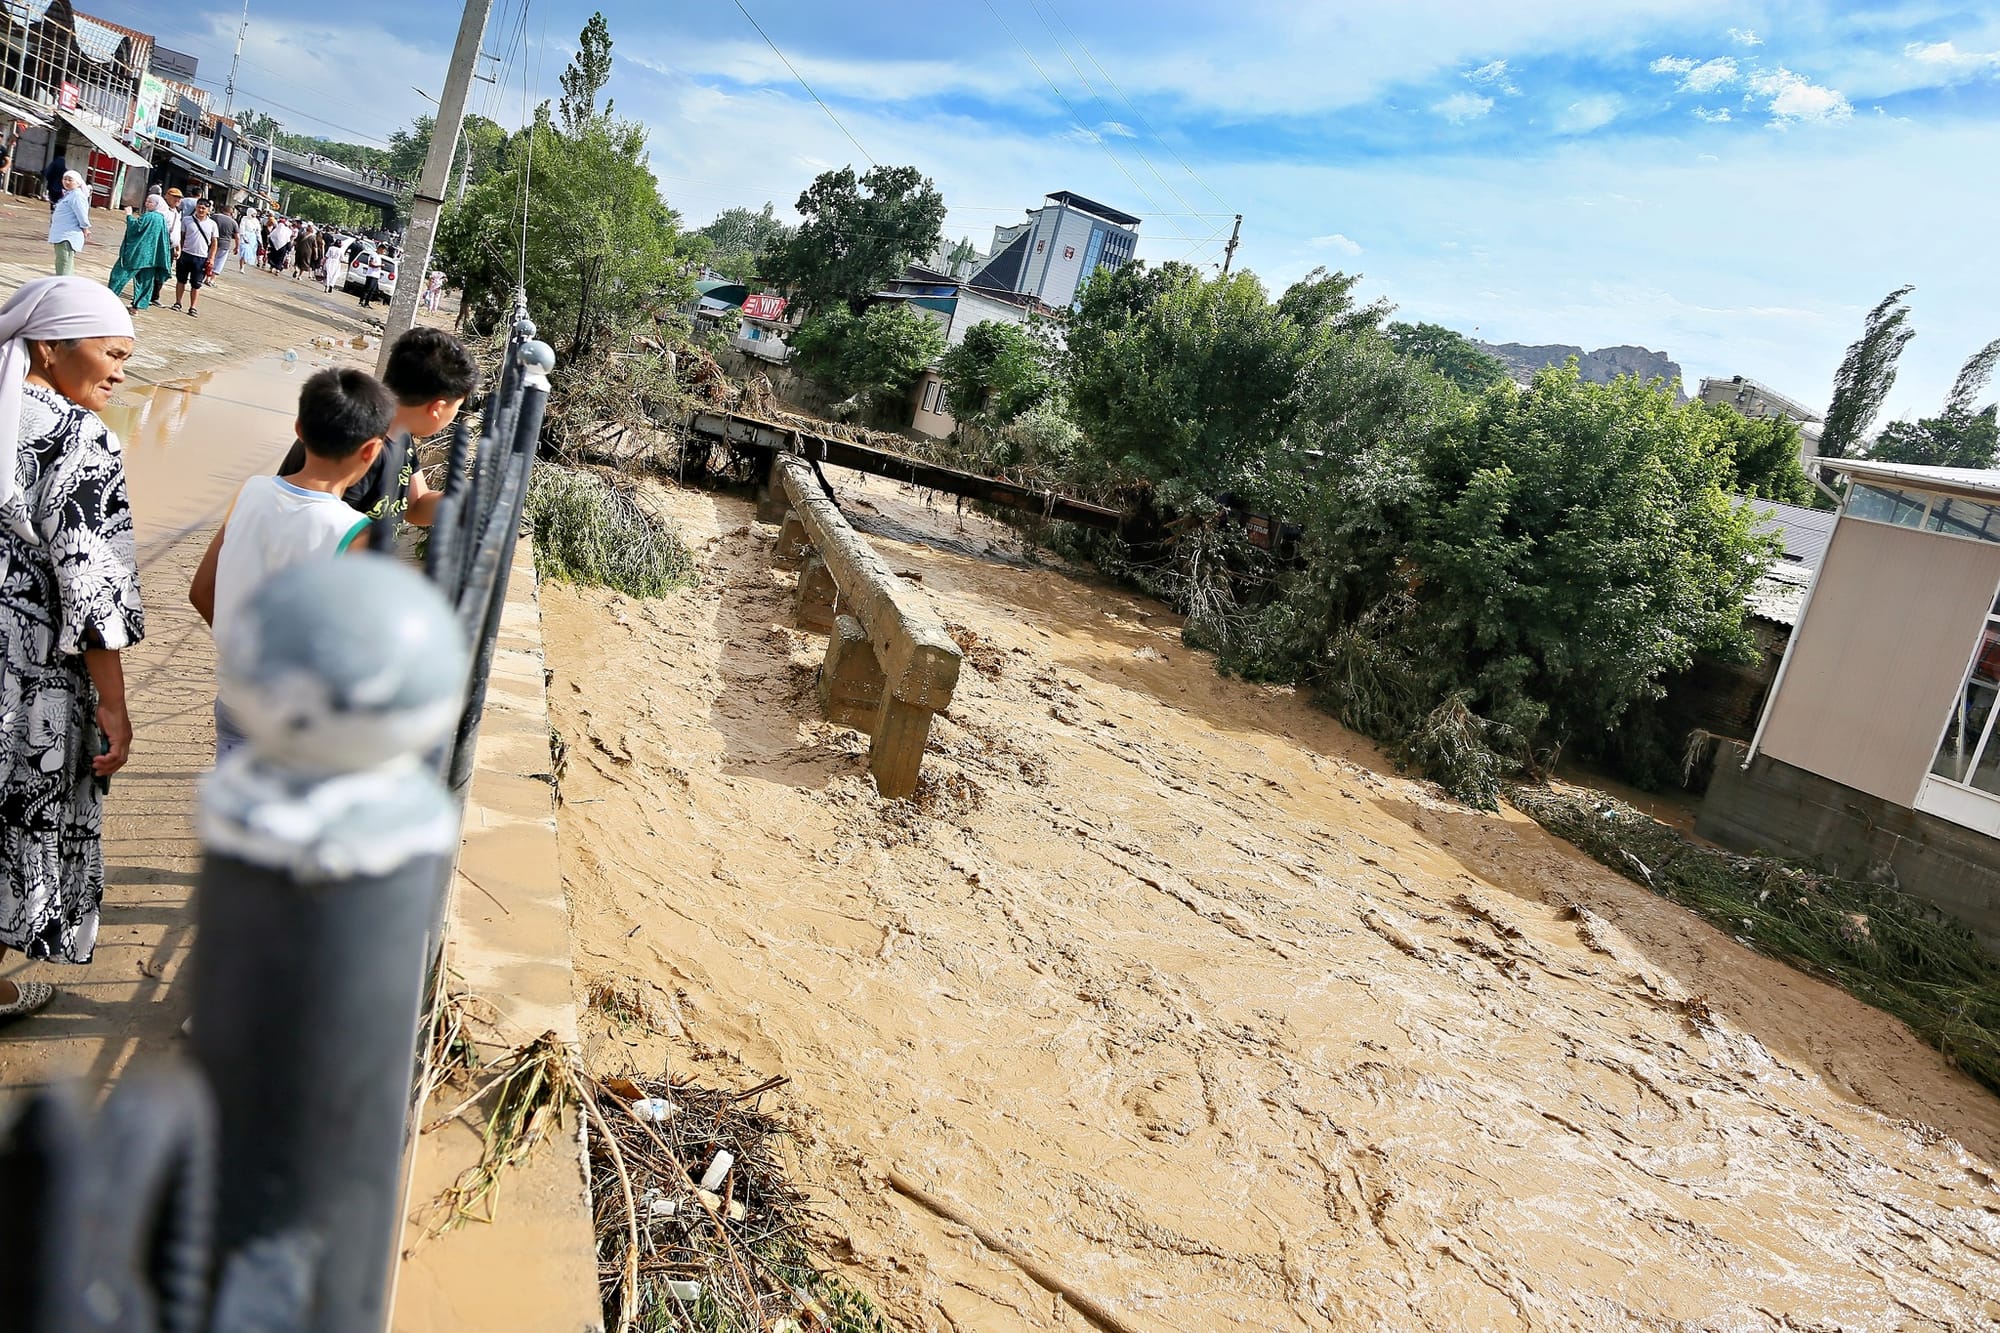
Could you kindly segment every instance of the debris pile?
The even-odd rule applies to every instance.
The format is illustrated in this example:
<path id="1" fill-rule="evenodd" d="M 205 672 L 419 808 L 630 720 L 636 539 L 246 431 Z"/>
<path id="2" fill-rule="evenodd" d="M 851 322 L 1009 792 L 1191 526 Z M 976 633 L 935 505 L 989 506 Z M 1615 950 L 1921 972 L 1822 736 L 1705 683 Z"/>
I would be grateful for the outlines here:
<path id="1" fill-rule="evenodd" d="M 758 1100 L 787 1080 L 779 1077 L 738 1092 L 696 1086 L 687 1080 L 611 1078 L 594 1080 L 585 1095 L 591 1123 L 592 1196 L 606 1327 L 613 1330 L 751 1329 L 785 1333 L 887 1333 L 889 1325 L 869 1299 L 831 1274 L 809 1233 L 810 1201 L 790 1183 L 776 1148 L 784 1131 Z"/>

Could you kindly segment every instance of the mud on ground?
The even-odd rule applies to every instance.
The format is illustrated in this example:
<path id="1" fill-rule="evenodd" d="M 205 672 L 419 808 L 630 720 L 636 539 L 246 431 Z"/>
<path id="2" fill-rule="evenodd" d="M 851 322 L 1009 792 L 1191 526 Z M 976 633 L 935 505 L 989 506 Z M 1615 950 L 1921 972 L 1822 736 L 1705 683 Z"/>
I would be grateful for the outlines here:
<path id="1" fill-rule="evenodd" d="M 873 481 L 841 487 L 845 504 L 971 645 L 951 716 L 937 720 L 918 798 L 884 803 L 865 777 L 865 737 L 817 720 L 811 679 L 825 640 L 790 629 L 790 585 L 745 502 L 696 492 L 656 493 L 701 554 L 702 586 L 656 602 L 551 584 L 542 592 L 552 717 L 566 747 L 560 827 L 581 984 L 622 998 L 588 1018 L 597 1071 L 681 1069 L 742 1087 L 781 1073 L 799 1159 L 843 1264 L 909 1328 L 1071 1329 L 1085 1321 L 1013 1262 L 887 1183 L 900 1172 L 1140 1329 L 1974 1328 L 2000 1319 L 2000 1106 L 1890 1018 L 1775 962 L 1602 869 L 1513 813 L 1485 816 L 1448 803 L 1289 691 L 1221 679 L 1160 607 L 1082 577 L 1020 563 L 1012 534 Z"/>

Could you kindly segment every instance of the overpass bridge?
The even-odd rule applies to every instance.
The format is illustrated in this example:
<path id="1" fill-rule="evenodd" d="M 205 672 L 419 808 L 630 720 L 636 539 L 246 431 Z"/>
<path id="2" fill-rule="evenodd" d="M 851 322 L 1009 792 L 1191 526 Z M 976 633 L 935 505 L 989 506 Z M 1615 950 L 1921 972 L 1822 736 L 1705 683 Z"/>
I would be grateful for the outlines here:
<path id="1" fill-rule="evenodd" d="M 401 187 L 379 173 L 363 172 L 323 157 L 295 153 L 274 147 L 270 151 L 271 176 L 276 180 L 309 187 L 379 209 L 385 229 L 393 226 L 399 209 Z"/>

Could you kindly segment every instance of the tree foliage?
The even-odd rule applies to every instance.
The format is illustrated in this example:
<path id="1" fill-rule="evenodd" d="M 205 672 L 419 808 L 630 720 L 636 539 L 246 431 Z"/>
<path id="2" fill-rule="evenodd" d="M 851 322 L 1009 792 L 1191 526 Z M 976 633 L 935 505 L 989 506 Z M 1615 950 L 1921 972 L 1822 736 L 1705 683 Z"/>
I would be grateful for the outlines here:
<path id="1" fill-rule="evenodd" d="M 939 365 L 949 411 L 960 421 L 979 416 L 998 426 L 1014 420 L 1046 401 L 1055 389 L 1054 363 L 1055 350 L 1045 329 L 989 320 L 972 326 L 959 344 L 945 352 Z"/>
<path id="2" fill-rule="evenodd" d="M 524 274 L 531 308 L 544 333 L 571 360 L 589 357 L 607 332 L 687 300 L 693 291 L 677 215 L 664 203 L 645 156 L 645 126 L 598 114 L 559 131 L 544 103 L 530 126 L 514 135 L 498 155 L 503 165 L 474 187 L 462 205 L 446 209 L 435 250 L 444 272 L 465 290 L 465 309 L 475 329 L 490 329 L 510 311 L 517 274 Z M 594 84 L 565 76 L 564 86 L 579 97 Z M 523 230 L 520 201 L 526 197 L 526 222 Z"/>
<path id="3" fill-rule="evenodd" d="M 1968 414 L 1974 412 L 1976 399 L 1989 385 L 1996 366 L 2000 361 L 2000 339 L 1996 339 L 1972 354 L 1960 369 L 1945 405 L 1944 414 L 1948 416 L 1955 413 Z"/>
<path id="4" fill-rule="evenodd" d="M 1431 323 L 1412 324 L 1398 321 L 1388 325 L 1386 331 L 1390 343 L 1402 354 L 1417 359 L 1462 390 L 1477 393 L 1492 385 L 1510 381 L 1511 377 L 1505 363 L 1481 350 L 1471 339 L 1453 330 Z"/>
<path id="5" fill-rule="evenodd" d="M 804 368 L 830 390 L 842 397 L 860 397 L 876 410 L 908 420 L 904 402 L 922 371 L 932 364 L 945 349 L 945 334 L 936 320 L 899 302 L 874 305 L 858 317 L 839 305 L 808 318 L 791 341 Z"/>
<path id="6" fill-rule="evenodd" d="M 1697 402 L 1689 405 L 1689 410 L 1707 413 L 1720 433 L 1729 472 L 1725 487 L 1735 494 L 1811 507 L 1819 496 L 1802 468 L 1800 425 L 1787 417 L 1746 417 L 1728 404 L 1705 404 Z"/>
<path id="7" fill-rule="evenodd" d="M 737 207 L 725 210 L 697 233 L 708 240 L 710 248 L 706 261 L 710 267 L 736 281 L 745 282 L 760 276 L 764 258 L 791 236 L 792 228 L 777 218 L 772 204 L 767 202 L 760 211 Z"/>
<path id="8" fill-rule="evenodd" d="M 580 33 L 578 51 L 559 79 L 562 93 L 559 105 L 561 127 L 565 135 L 579 138 L 587 127 L 600 118 L 596 105 L 597 96 L 608 81 L 612 71 L 612 41 L 602 12 L 595 12 Z M 613 111 L 612 102 L 606 101 L 601 117 L 609 120 Z"/>
<path id="9" fill-rule="evenodd" d="M 858 317 L 872 294 L 897 277 L 911 261 L 931 252 L 939 243 L 945 207 L 941 193 L 914 167 L 876 167 L 857 178 L 851 166 L 822 173 L 799 197 L 796 207 L 803 220 L 799 227 L 765 256 L 765 276 L 779 284 L 810 313 L 824 313 L 841 304 Z"/>
<path id="10" fill-rule="evenodd" d="M 1916 332 L 1909 325 L 1910 310 L 1905 299 L 1915 288 L 1907 283 L 1888 294 L 1865 318 L 1862 336 L 1849 346 L 1836 375 L 1831 403 L 1828 409 L 1819 446 L 1820 456 L 1839 457 L 1857 454 L 1864 438 L 1895 382 L 1900 354 Z"/>
<path id="11" fill-rule="evenodd" d="M 1957 411 L 1949 409 L 1938 417 L 1893 422 L 1884 427 L 1869 453 L 1869 458 L 1886 462 L 1979 469 L 1988 469 L 2000 464 L 2000 426 L 1996 426 L 1996 406 L 1990 404 L 1980 411 Z"/>

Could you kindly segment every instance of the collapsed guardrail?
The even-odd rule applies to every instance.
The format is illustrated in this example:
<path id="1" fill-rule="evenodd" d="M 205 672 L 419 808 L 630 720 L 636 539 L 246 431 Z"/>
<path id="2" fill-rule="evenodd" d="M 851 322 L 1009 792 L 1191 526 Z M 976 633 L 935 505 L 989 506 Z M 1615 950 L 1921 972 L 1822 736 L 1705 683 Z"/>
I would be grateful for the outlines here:
<path id="1" fill-rule="evenodd" d="M 963 655 L 942 624 L 844 518 L 804 459 L 780 455 L 773 464 L 774 477 L 790 506 L 778 539 L 777 556 L 786 563 L 803 562 L 798 581 L 797 614 L 799 626 L 829 634 L 828 651 L 820 673 L 819 694 L 826 717 L 871 735 L 869 767 L 881 796 L 900 800 L 915 791 L 932 715 L 949 707 Z"/>

